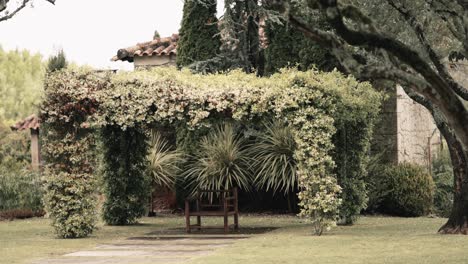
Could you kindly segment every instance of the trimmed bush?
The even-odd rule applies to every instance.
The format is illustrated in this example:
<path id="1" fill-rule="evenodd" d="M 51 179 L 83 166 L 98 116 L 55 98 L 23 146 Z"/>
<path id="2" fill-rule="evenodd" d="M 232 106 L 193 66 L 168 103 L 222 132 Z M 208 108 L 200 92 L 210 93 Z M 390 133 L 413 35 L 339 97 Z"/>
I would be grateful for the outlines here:
<path id="1" fill-rule="evenodd" d="M 377 212 L 400 216 L 421 216 L 426 215 L 431 212 L 434 194 L 434 183 L 430 174 L 423 168 L 417 165 L 404 163 L 399 165 L 383 166 L 376 170 L 371 179 L 372 185 L 371 204 Z"/>

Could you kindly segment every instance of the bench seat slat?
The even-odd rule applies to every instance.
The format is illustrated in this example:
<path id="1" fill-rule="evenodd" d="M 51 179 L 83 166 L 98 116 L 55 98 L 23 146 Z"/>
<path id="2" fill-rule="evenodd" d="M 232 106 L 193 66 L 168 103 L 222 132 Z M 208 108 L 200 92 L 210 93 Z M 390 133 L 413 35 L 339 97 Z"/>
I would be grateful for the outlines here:
<path id="1" fill-rule="evenodd" d="M 195 212 L 190 212 L 190 216 L 224 216 L 224 212 L 222 211 L 193 211 Z M 230 215 L 234 215 L 235 213 L 235 211 L 230 211 L 226 214 Z"/>

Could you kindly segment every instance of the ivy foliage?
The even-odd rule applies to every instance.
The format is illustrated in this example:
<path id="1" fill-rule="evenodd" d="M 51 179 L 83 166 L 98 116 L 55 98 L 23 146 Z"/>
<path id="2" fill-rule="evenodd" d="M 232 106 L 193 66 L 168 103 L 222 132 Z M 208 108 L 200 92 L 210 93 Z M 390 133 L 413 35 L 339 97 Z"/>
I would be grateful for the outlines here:
<path id="1" fill-rule="evenodd" d="M 106 223 L 110 225 L 124 225 L 136 223 L 137 219 L 143 216 L 145 212 L 145 206 L 150 194 L 150 183 L 147 171 L 148 166 L 147 161 L 148 149 L 149 149 L 147 136 L 141 128 L 137 127 L 128 128 L 124 130 L 117 126 L 107 126 L 101 129 L 101 136 L 103 151 L 103 178 L 105 185 L 106 200 L 103 207 L 103 217 Z"/>
<path id="2" fill-rule="evenodd" d="M 198 61 L 203 61 L 215 57 L 217 54 L 221 44 L 218 28 L 218 21 L 216 17 L 216 0 L 206 0 L 202 2 L 191 0 L 189 0 L 184 3 L 183 17 L 179 34 L 180 34 L 180 39 L 178 43 L 176 63 L 178 67 L 184 67 Z"/>
<path id="3" fill-rule="evenodd" d="M 336 222 L 341 201 L 339 196 L 341 191 L 334 174 L 334 162 L 331 155 L 333 148 L 332 138 L 336 131 L 334 124 L 338 112 L 337 103 L 355 104 L 356 109 L 371 110 L 381 96 L 372 89 L 369 83 L 360 83 L 350 77 L 345 77 L 338 72 L 320 73 L 315 71 L 301 72 L 294 70 L 286 70 L 267 78 L 262 78 L 236 71 L 224 74 L 208 75 L 195 75 L 187 71 L 178 71 L 172 68 L 159 68 L 152 70 L 118 74 L 104 77 L 90 71 L 61 71 L 50 77 L 49 84 L 67 93 L 86 93 L 97 101 L 98 110 L 85 121 L 90 127 L 99 128 L 110 126 L 118 128 L 123 131 L 137 129 L 146 125 L 178 126 L 183 124 L 190 130 L 206 129 L 219 122 L 219 118 L 232 119 L 237 122 L 246 123 L 267 116 L 283 120 L 291 129 L 296 146 L 294 156 L 297 166 L 298 185 L 301 210 L 300 215 L 310 219 L 315 224 L 317 235 Z M 127 148 L 129 153 L 119 154 L 123 157 L 137 155 L 136 151 L 142 151 L 143 147 L 134 149 Z M 60 120 L 49 118 L 45 121 L 59 124 Z M 74 120 L 74 112 L 63 119 Z M 56 109 L 61 109 L 64 105 L 57 105 Z M 79 81 L 77 86 L 68 85 Z M 68 91 L 72 86 L 74 90 Z"/>

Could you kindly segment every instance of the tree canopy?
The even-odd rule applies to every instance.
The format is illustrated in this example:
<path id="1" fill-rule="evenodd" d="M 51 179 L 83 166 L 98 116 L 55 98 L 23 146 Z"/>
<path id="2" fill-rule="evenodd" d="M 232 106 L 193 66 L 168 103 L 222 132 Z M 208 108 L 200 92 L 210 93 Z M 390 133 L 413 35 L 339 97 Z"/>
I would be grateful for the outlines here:
<path id="1" fill-rule="evenodd" d="M 45 69 L 42 58 L 39 54 L 32 54 L 26 50 L 22 51 L 17 50 L 7 52 L 0 48 L 0 122 L 10 125 L 19 120 L 35 113 L 39 103 L 43 88 L 43 81 Z"/>
<path id="2" fill-rule="evenodd" d="M 447 224 L 440 229 L 441 233 L 461 233 L 468 234 L 468 111 L 464 104 L 468 99 L 468 89 L 453 77 L 450 70 L 459 60 L 468 57 L 468 3 L 463 0 L 442 0 L 438 1 L 426 0 L 315 0 L 310 1 L 274 0 L 265 0 L 273 8 L 272 17 L 276 17 L 279 12 L 285 20 L 311 40 L 323 46 L 332 47 L 332 53 L 337 58 L 345 72 L 355 75 L 358 79 L 377 80 L 386 80 L 401 84 L 411 98 L 425 107 L 431 112 L 438 127 L 448 143 L 454 167 L 456 193 L 452 213 Z M 325 17 L 332 30 L 324 30 L 308 22 L 306 18 L 318 11 Z"/>

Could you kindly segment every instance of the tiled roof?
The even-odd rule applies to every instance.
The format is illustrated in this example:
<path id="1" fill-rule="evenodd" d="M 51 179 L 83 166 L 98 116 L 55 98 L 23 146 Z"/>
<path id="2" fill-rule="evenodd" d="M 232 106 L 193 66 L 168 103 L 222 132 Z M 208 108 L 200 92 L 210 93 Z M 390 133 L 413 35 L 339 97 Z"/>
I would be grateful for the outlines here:
<path id="1" fill-rule="evenodd" d="M 40 120 L 35 114 L 32 115 L 28 117 L 23 120 L 19 121 L 13 126 L 11 126 L 11 129 L 21 131 L 21 130 L 34 129 L 36 130 L 40 128 Z"/>
<path id="2" fill-rule="evenodd" d="M 177 42 L 179 38 L 179 34 L 173 34 L 171 37 L 159 38 L 154 39 L 154 40 L 142 43 L 138 43 L 137 45 L 122 49 L 119 49 L 116 56 L 115 56 L 110 60 L 115 61 L 121 60 L 124 61 L 133 62 L 135 56 L 160 56 L 173 54 L 177 54 Z"/>

